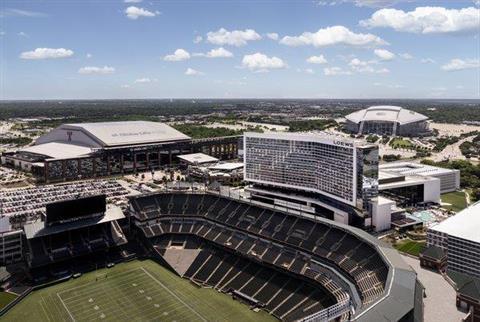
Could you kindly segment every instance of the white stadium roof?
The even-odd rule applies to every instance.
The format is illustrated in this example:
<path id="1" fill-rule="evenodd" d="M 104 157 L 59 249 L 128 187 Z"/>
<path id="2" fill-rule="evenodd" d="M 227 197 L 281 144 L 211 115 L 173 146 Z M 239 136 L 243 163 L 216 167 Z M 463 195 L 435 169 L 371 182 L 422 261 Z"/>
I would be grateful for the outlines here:
<path id="1" fill-rule="evenodd" d="M 242 162 L 227 162 L 223 163 L 220 163 L 210 167 L 208 168 L 212 170 L 228 171 L 232 171 L 236 169 L 239 169 L 244 167 L 244 163 Z"/>
<path id="2" fill-rule="evenodd" d="M 92 152 L 92 148 L 76 145 L 57 142 L 51 142 L 43 144 L 36 145 L 20 149 L 19 151 L 41 155 L 56 159 L 62 159 L 75 158 L 88 155 Z"/>
<path id="3" fill-rule="evenodd" d="M 67 129 L 81 130 L 97 141 L 103 146 L 115 146 L 139 144 L 185 140 L 191 139 L 190 137 L 180 132 L 164 123 L 144 121 L 126 121 L 122 122 L 108 122 L 67 124 L 61 125 L 60 129 L 69 130 Z"/>
<path id="4" fill-rule="evenodd" d="M 385 171 L 394 172 L 403 175 L 411 175 L 432 176 L 445 174 L 449 174 L 454 172 L 458 172 L 459 170 L 443 168 L 424 164 L 419 163 L 407 162 L 395 162 L 379 165 L 379 171 Z"/>
<path id="5" fill-rule="evenodd" d="M 397 106 L 390 106 L 387 105 L 383 106 L 372 106 L 367 108 L 350 114 L 345 117 L 348 120 L 355 123 L 359 123 L 363 121 L 378 121 L 397 122 L 401 124 L 406 124 L 420 121 L 424 121 L 428 120 L 428 117 L 419 113 Z"/>
<path id="6" fill-rule="evenodd" d="M 480 201 L 479 201 L 455 215 L 432 227 L 429 229 L 436 231 L 477 243 L 480 243 Z"/>
<path id="7" fill-rule="evenodd" d="M 193 154 L 188 154 L 180 155 L 177 157 L 189 163 L 194 164 L 210 163 L 214 162 L 218 162 L 218 159 L 216 158 L 203 153 L 191 153 Z"/>

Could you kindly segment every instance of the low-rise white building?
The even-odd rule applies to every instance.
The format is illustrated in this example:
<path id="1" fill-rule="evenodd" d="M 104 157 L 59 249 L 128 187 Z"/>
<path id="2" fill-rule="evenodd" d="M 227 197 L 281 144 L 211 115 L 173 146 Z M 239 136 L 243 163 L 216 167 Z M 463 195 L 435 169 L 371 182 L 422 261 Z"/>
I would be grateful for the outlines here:
<path id="1" fill-rule="evenodd" d="M 440 179 L 440 193 L 445 193 L 455 191 L 460 188 L 460 170 L 454 169 L 448 169 L 419 163 L 409 162 L 395 162 L 380 165 L 379 168 L 380 171 L 387 171 L 391 173 L 395 173 L 406 176 L 415 176 L 432 177 Z"/>
<path id="2" fill-rule="evenodd" d="M 427 230 L 427 246 L 433 245 L 442 248 L 447 254 L 447 271 L 454 271 L 478 277 L 480 277 L 480 203 L 479 201 L 455 215 L 432 227 Z"/>
<path id="3" fill-rule="evenodd" d="M 379 171 L 379 193 L 395 200 L 401 205 L 406 206 L 415 205 L 421 203 L 435 203 L 439 204 L 441 202 L 440 197 L 441 192 L 440 187 L 441 183 L 440 179 L 433 177 L 417 175 L 404 175 L 394 172 L 387 171 Z"/>

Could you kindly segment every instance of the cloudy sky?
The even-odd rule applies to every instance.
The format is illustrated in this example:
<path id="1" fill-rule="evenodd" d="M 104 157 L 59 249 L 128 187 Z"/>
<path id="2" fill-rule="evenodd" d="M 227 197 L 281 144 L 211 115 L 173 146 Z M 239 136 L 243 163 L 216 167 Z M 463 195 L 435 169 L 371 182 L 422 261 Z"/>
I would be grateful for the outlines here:
<path id="1" fill-rule="evenodd" d="M 480 98 L 480 1 L 339 0 L 301 1 L 250 0 L 238 1 L 204 0 L 176 1 L 128 0 L 43 1 L 3 0 L 0 9 L 0 99 L 141 98 Z"/>

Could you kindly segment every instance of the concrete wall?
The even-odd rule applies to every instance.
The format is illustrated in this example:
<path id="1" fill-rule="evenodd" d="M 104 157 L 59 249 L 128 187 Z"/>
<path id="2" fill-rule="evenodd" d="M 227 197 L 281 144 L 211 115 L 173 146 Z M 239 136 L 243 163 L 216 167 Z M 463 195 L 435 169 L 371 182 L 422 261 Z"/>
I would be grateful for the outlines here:
<path id="1" fill-rule="evenodd" d="M 372 202 L 372 224 L 375 228 L 375 232 L 387 230 L 391 228 L 391 217 L 392 207 L 396 202 L 380 197 L 376 199 L 378 200 Z"/>
<path id="2" fill-rule="evenodd" d="M 440 179 L 431 177 L 432 178 L 424 183 L 424 201 L 427 202 L 431 202 L 440 203 Z"/>
<path id="3" fill-rule="evenodd" d="M 349 224 L 349 215 L 346 213 L 335 212 L 334 215 L 334 221 L 338 223 L 341 223 L 347 225 Z"/>

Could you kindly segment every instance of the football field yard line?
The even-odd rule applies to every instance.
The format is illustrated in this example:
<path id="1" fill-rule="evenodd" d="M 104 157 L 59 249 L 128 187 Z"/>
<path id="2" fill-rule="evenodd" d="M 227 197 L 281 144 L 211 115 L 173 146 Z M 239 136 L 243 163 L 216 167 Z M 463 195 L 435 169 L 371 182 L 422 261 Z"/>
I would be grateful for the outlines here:
<path id="1" fill-rule="evenodd" d="M 84 297 L 79 300 L 85 300 L 89 297 L 96 298 L 95 302 L 90 305 L 98 305 L 101 309 L 101 311 L 92 311 L 90 307 L 87 311 L 83 305 L 75 305 L 72 309 L 75 315 L 80 314 L 87 320 L 89 320 L 88 318 L 97 314 L 100 312 L 105 314 L 109 313 L 108 317 L 112 316 L 119 318 L 118 310 L 122 312 L 121 316 L 128 318 L 132 318 L 132 312 L 125 312 L 123 304 L 128 304 L 124 306 L 132 306 L 132 300 L 130 296 L 119 297 L 111 298 L 112 294 L 115 294 L 114 290 L 119 289 L 118 286 L 112 286 L 108 284 L 106 285 L 101 285 L 97 287 L 95 293 L 89 293 L 82 295 Z M 138 305 L 133 305 L 134 306 L 130 309 L 140 311 L 137 313 L 142 313 Z M 112 312 L 118 312 L 111 315 L 109 314 Z M 130 282 L 121 284 L 124 285 L 129 284 Z M 107 283 L 110 281 L 103 281 L 102 282 Z M 123 301 L 123 303 L 117 303 Z M 75 300 L 78 302 L 78 299 Z"/>
<path id="2" fill-rule="evenodd" d="M 164 320 L 168 316 L 176 321 L 191 321 L 197 317 L 204 321 L 208 321 L 194 309 L 170 290 L 160 281 L 142 267 L 130 271 L 112 275 L 111 279 L 106 278 L 99 281 L 95 281 L 59 292 L 57 296 L 70 317 L 72 321 L 81 320 L 91 320 L 103 313 L 106 320 L 130 320 L 140 314 L 147 320 Z M 124 291 L 127 296 L 112 297 L 112 294 L 119 294 Z M 133 277 L 128 275 L 140 270 L 142 272 Z M 95 299 L 92 303 L 87 303 L 89 298 Z M 112 284 L 113 281 L 117 281 L 122 284 Z M 164 297 L 166 292 L 172 297 Z M 93 307 L 98 306 L 98 311 Z M 152 284 L 152 278 L 156 283 Z M 141 290 L 141 295 L 137 294 Z"/>
<path id="3" fill-rule="evenodd" d="M 67 307 L 63 301 L 60 295 L 59 294 L 58 292 L 57 295 L 59 299 L 63 305 L 65 309 L 69 315 L 73 322 L 75 322 L 75 320 L 72 315 L 70 311 L 69 311 Z"/>
<path id="4" fill-rule="evenodd" d="M 61 292 L 57 293 L 57 295 L 61 302 L 63 306 L 66 310 L 73 322 L 75 319 L 65 303 L 62 298 L 61 295 L 65 293 L 74 291 L 83 288 L 87 288 L 85 292 L 80 291 L 80 295 L 74 295 L 73 297 L 69 297 L 66 299 L 67 303 L 70 298 L 77 298 L 82 301 L 82 297 L 91 295 L 96 293 L 94 292 L 99 289 L 103 292 L 103 285 L 99 285 L 94 288 L 93 290 L 88 288 L 91 284 L 95 284 L 99 281 L 90 281 L 92 282 L 86 284 L 68 289 Z M 136 268 L 131 270 L 117 274 L 115 274 L 116 279 L 117 278 L 121 275 L 126 275 L 133 272 L 140 270 L 140 268 Z M 101 282 L 105 282 L 105 280 L 101 280 Z M 74 309 L 75 314 L 77 310 Z M 111 308 L 115 310 L 115 307 Z M 130 282 L 126 282 L 125 284 L 129 283 Z"/>
<path id="5" fill-rule="evenodd" d="M 49 322 L 51 321 L 50 316 L 48 312 L 49 311 L 45 309 L 44 305 L 44 303 L 48 310 L 48 306 L 47 306 L 43 297 L 43 295 L 41 298 L 40 305 L 42 309 L 42 310 L 46 316 L 46 317 Z"/>
<path id="6" fill-rule="evenodd" d="M 139 260 L 120 264 L 112 269 L 86 273 L 78 279 L 74 279 L 35 291 L 19 304 L 7 313 L 5 321 L 46 322 L 66 321 L 75 322 L 133 322 L 142 321 L 183 322 L 225 321 L 266 322 L 274 322 L 272 318 L 263 312 L 257 313 L 247 312 L 248 308 L 241 308 L 238 302 L 226 300 L 224 294 L 195 286 L 188 280 L 182 278 L 150 259 L 143 262 Z"/>
<path id="7" fill-rule="evenodd" d="M 162 283 L 147 271 L 142 267 L 141 268 L 142 270 L 155 281 L 163 288 L 169 293 L 173 296 L 179 301 L 187 307 L 193 312 L 203 321 L 207 322 L 207 320 L 190 306 L 180 298 L 174 293 L 171 291 Z"/>
<path id="8" fill-rule="evenodd" d="M 77 306 L 77 309 L 72 309 L 73 315 L 82 314 L 82 319 L 89 320 L 89 318 L 101 312 L 105 314 L 109 317 L 113 316 L 109 313 L 117 311 L 118 306 L 123 312 L 122 316 L 128 318 L 132 318 L 136 312 L 133 311 L 138 311 L 138 313 L 143 315 L 150 310 L 145 310 L 145 308 L 149 308 L 155 310 L 153 298 L 151 304 L 147 303 L 143 305 L 136 305 L 132 304 L 131 297 L 127 296 L 122 297 L 118 297 L 113 301 L 106 301 L 107 305 L 105 308 L 105 303 L 97 303 L 103 310 L 96 312 L 97 311 L 90 312 L 91 308 L 87 311 L 80 306 Z M 182 308 L 183 306 L 174 306 L 178 303 L 169 300 L 168 307 L 173 306 L 177 308 Z M 129 312 L 125 312 L 123 305 L 130 308 Z M 162 309 L 165 309 L 166 304 L 162 304 Z M 114 314 L 112 315 L 118 317 L 118 314 Z M 121 302 L 119 306 L 118 302 Z M 152 308 L 149 307 L 152 306 Z"/>
<path id="9" fill-rule="evenodd" d="M 87 283 L 82 285 L 70 288 L 62 291 L 56 294 L 61 294 L 75 290 L 80 288 L 84 288 L 88 286 L 97 282 L 99 281 L 91 281 Z M 114 274 L 115 279 L 116 278 L 120 275 L 125 275 L 129 273 L 131 273 L 138 270 L 141 270 L 141 268 L 137 268 L 123 272 L 121 272 Z"/>
<path id="10" fill-rule="evenodd" d="M 69 297 L 65 299 L 65 302 L 70 304 L 72 302 L 79 300 L 81 300 L 83 296 L 89 295 L 93 293 L 94 294 L 95 292 L 103 287 L 100 283 L 105 281 L 103 280 L 99 282 L 97 281 L 86 284 L 80 287 L 87 287 L 90 284 L 94 283 L 96 284 L 100 284 L 93 287 L 89 288 L 84 291 L 79 291 L 76 295 L 70 296 Z M 120 285 L 125 285 L 138 280 L 138 276 L 136 276 L 136 277 Z M 78 289 L 79 287 L 75 287 L 77 288 L 68 289 L 64 291 L 60 292 L 60 294 L 63 294 L 71 291 L 74 289 Z"/>

